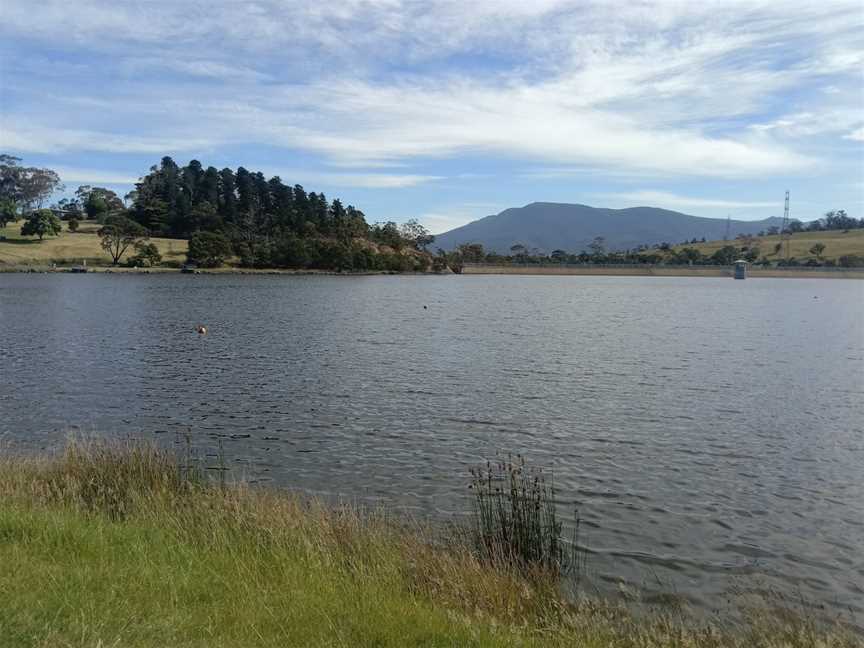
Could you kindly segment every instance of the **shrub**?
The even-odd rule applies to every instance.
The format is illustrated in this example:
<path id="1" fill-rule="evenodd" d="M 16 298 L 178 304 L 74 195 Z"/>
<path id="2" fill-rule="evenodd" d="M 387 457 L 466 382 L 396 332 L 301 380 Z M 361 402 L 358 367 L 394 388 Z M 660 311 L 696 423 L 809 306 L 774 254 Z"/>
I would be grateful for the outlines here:
<path id="1" fill-rule="evenodd" d="M 839 266 L 844 267 L 864 267 L 864 256 L 856 255 L 844 255 L 838 258 L 838 262 Z"/>
<path id="2" fill-rule="evenodd" d="M 277 240 L 274 246 L 273 255 L 273 259 L 275 264 L 280 267 L 295 268 L 305 268 L 308 260 L 307 248 L 303 240 L 295 236 L 286 236 Z"/>
<path id="3" fill-rule="evenodd" d="M 191 237 L 187 254 L 188 261 L 202 267 L 216 267 L 222 265 L 232 254 L 231 244 L 225 236 L 219 233 L 211 232 L 197 232 Z"/>
<path id="4" fill-rule="evenodd" d="M 22 236 L 38 236 L 41 241 L 46 234 L 56 236 L 60 234 L 62 230 L 62 225 L 60 220 L 48 209 L 40 209 L 31 213 L 22 227 L 21 232 Z"/>
<path id="5" fill-rule="evenodd" d="M 128 259 L 127 264 L 131 267 L 137 266 L 150 267 L 159 265 L 162 261 L 162 257 L 156 244 L 140 241 L 134 245 L 136 254 Z"/>
<path id="6" fill-rule="evenodd" d="M 79 219 L 73 217 L 68 220 L 68 230 L 73 233 L 77 231 L 79 227 Z"/>

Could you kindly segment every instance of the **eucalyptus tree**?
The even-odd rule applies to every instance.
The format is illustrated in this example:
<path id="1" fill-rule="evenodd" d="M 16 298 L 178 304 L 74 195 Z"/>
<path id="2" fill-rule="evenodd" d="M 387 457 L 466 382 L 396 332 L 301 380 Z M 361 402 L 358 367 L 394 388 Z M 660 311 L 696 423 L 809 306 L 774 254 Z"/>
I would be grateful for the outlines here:
<path id="1" fill-rule="evenodd" d="M 135 221 L 122 215 L 112 215 L 107 217 L 103 226 L 97 233 L 101 240 L 100 245 L 112 258 L 113 265 L 117 265 L 120 259 L 128 248 L 148 238 L 148 231 Z"/>

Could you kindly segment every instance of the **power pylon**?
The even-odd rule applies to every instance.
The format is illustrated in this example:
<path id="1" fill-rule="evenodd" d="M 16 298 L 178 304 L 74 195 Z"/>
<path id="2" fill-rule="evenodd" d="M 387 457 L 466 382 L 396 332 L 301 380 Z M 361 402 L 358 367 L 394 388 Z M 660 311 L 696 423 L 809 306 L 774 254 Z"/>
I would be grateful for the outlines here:
<path id="1" fill-rule="evenodd" d="M 790 198 L 790 191 L 786 189 L 785 196 L 784 213 L 781 230 L 781 244 L 785 244 L 785 257 L 788 262 L 789 256 L 789 248 L 790 246 L 789 241 L 790 237 L 789 226 Z"/>

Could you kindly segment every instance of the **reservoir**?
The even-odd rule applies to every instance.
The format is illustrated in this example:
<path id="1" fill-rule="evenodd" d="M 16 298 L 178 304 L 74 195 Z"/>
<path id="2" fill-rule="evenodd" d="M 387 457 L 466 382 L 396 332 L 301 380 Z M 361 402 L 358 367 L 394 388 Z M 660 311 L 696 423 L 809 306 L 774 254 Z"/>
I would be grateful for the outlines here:
<path id="1" fill-rule="evenodd" d="M 718 610 L 733 593 L 780 590 L 858 621 L 864 616 L 864 282 L 852 280 L 557 276 L 452 276 L 34 275 L 0 274 L 0 442 L 29 450 L 59 447 L 71 431 L 172 442 L 189 437 L 192 448 L 213 465 L 220 444 L 232 475 L 333 499 L 402 509 L 416 516 L 447 520 L 470 510 L 468 469 L 500 454 L 521 453 L 532 464 L 552 468 L 562 516 L 572 519 L 577 508 L 588 555 L 588 588 L 606 592 L 673 593 L 699 609 Z"/>

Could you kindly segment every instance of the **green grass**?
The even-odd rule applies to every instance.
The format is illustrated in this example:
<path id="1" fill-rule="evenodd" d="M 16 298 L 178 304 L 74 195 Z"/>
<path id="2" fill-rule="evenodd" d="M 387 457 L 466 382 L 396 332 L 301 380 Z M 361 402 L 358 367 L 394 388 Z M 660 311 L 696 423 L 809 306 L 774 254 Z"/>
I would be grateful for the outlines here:
<path id="1" fill-rule="evenodd" d="M 789 256 L 794 257 L 803 262 L 817 258 L 808 251 L 815 243 L 820 242 L 826 246 L 823 255 L 823 259 L 836 261 L 839 257 L 847 255 L 855 255 L 864 256 L 864 229 L 858 229 L 849 231 L 835 230 L 816 232 L 804 232 L 792 234 L 789 239 Z M 782 240 L 778 234 L 774 236 L 753 237 L 753 245 L 760 247 L 760 257 L 765 256 L 771 261 L 778 261 L 784 259 L 786 254 L 785 245 L 779 254 L 775 254 L 774 247 Z M 679 250 L 686 247 L 695 248 L 705 255 L 709 256 L 724 246 L 729 245 L 740 247 L 745 243 L 740 240 L 733 240 L 727 241 L 719 240 L 700 243 L 676 245 L 674 249 Z"/>
<path id="2" fill-rule="evenodd" d="M 111 265 L 111 256 L 101 248 L 99 238 L 96 233 L 100 226 L 94 222 L 86 221 L 81 223 L 77 232 L 68 232 L 68 223 L 63 223 L 64 229 L 58 237 L 47 236 L 41 241 L 36 237 L 22 237 L 20 231 L 24 221 L 20 220 L 0 229 L 0 236 L 5 237 L 6 241 L 0 241 L 0 265 L 36 265 L 43 266 L 55 263 L 59 265 L 79 265 L 86 261 L 90 266 Z M 149 240 L 156 244 L 163 256 L 163 261 L 184 262 L 188 243 L 184 240 L 153 238 Z M 134 254 L 134 250 L 130 248 L 121 261 Z"/>
<path id="3" fill-rule="evenodd" d="M 823 627 L 790 611 L 760 610 L 749 623 L 723 629 L 670 612 L 634 618 L 624 609 L 608 603 L 584 601 L 577 604 L 563 597 L 553 579 L 529 578 L 479 559 L 468 544 L 375 512 L 335 509 L 287 493 L 207 484 L 187 463 L 153 446 L 95 444 L 70 446 L 62 455 L 42 458 L 0 457 L 0 646 L 554 646 L 647 648 L 665 646 L 797 648 L 859 646 L 860 642 L 837 627 Z"/>

